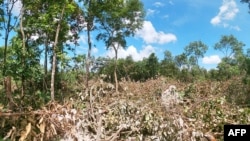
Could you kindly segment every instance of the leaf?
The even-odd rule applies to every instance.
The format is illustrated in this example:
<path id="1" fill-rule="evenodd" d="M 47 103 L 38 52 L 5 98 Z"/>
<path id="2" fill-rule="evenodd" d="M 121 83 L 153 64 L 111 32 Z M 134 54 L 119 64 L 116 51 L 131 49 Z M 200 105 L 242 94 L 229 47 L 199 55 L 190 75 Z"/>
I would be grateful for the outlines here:
<path id="1" fill-rule="evenodd" d="M 13 127 L 12 128 L 3 139 L 4 140 L 5 140 L 11 136 L 14 132 L 16 129 L 17 128 Z"/>
<path id="2" fill-rule="evenodd" d="M 43 117 L 41 117 L 39 121 L 39 123 L 40 125 L 43 121 Z"/>
<path id="3" fill-rule="evenodd" d="M 45 122 L 42 122 L 42 123 L 38 125 L 37 123 L 37 126 L 42 134 L 46 133 L 45 132 L 45 128 L 46 126 Z"/>
<path id="4" fill-rule="evenodd" d="M 52 129 L 53 135 L 57 135 L 57 134 L 54 124 L 52 124 L 50 125 Z"/>
<path id="5" fill-rule="evenodd" d="M 72 12 L 77 8 L 72 4 L 68 4 L 67 6 L 67 10 L 68 8 L 70 12 Z"/>
<path id="6" fill-rule="evenodd" d="M 31 123 L 27 123 L 29 124 L 25 127 L 25 131 L 22 131 L 21 134 L 21 138 L 20 136 L 19 141 L 24 141 L 27 137 L 31 130 Z"/>
<path id="7" fill-rule="evenodd" d="M 3 110 L 4 106 L 1 102 L 0 105 L 0 111 Z"/>

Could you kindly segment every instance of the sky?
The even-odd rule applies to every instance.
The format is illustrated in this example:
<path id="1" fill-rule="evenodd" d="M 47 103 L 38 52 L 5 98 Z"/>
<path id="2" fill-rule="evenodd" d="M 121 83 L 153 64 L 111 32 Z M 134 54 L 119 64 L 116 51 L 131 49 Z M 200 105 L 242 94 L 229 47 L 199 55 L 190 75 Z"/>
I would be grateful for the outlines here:
<path id="1" fill-rule="evenodd" d="M 118 54 L 118 58 L 125 58 L 130 55 L 131 55 L 136 62 L 147 57 L 152 53 L 156 54 L 159 60 L 164 59 L 164 52 L 167 50 L 171 52 L 174 57 L 184 52 L 184 48 L 190 43 L 196 41 L 201 41 L 208 46 L 208 50 L 202 59 L 200 57 L 199 65 L 207 69 L 215 68 L 221 60 L 223 54 L 219 51 L 213 49 L 214 45 L 220 40 L 222 35 L 234 35 L 237 39 L 245 44 L 244 50 L 250 47 L 250 13 L 248 13 L 249 9 L 247 4 L 240 3 L 240 0 L 142 0 L 146 14 L 145 20 L 142 28 L 136 32 L 135 36 L 127 38 L 127 47 L 119 49 Z M 96 57 L 114 57 L 114 50 L 107 50 L 102 41 L 96 41 L 93 33 L 92 37 L 92 41 L 95 46 L 92 50 L 92 55 Z M 87 54 L 88 47 L 87 42 L 86 32 L 82 32 L 79 40 L 80 46 L 76 47 L 76 54 Z M 20 10 L 20 4 L 15 9 L 17 14 Z M 0 40 L 1 44 L 3 44 L 3 40 Z"/>
<path id="2" fill-rule="evenodd" d="M 240 3 L 240 0 L 142 0 L 146 14 L 142 29 L 137 31 L 134 37 L 127 38 L 127 48 L 118 50 L 118 58 L 125 58 L 130 55 L 132 56 L 135 61 L 141 60 L 145 57 L 148 57 L 151 53 L 155 53 L 160 60 L 164 58 L 164 52 L 167 50 L 171 52 L 174 57 L 184 52 L 184 48 L 191 42 L 196 41 L 201 41 L 208 46 L 208 50 L 204 56 L 204 58 L 200 58 L 199 65 L 207 69 L 216 68 L 217 64 L 220 62 L 223 55 L 220 51 L 213 49 L 214 45 L 220 40 L 222 35 L 233 35 L 240 41 L 246 45 L 243 49 L 250 48 L 250 16 L 248 6 L 247 4 Z M 92 54 L 97 57 L 99 56 L 108 57 L 114 57 L 114 51 L 105 49 L 105 45 L 99 42 L 93 41 L 97 47 L 92 50 Z M 86 47 L 77 49 L 78 52 L 87 51 L 86 37 L 84 34 L 81 38 L 82 45 Z"/>

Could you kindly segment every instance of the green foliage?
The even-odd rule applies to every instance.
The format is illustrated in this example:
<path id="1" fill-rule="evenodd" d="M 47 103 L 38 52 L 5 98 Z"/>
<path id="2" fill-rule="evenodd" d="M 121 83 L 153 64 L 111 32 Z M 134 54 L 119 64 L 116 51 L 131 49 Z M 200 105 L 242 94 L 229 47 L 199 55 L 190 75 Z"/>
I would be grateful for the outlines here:
<path id="1" fill-rule="evenodd" d="M 181 69 L 186 67 L 187 65 L 188 59 L 185 53 L 182 53 L 182 54 L 175 56 L 174 61 L 178 68 Z"/>
<path id="2" fill-rule="evenodd" d="M 158 75 L 159 71 L 159 65 L 157 57 L 156 58 L 155 54 L 151 54 L 148 58 L 145 58 L 141 61 L 136 61 L 136 62 L 130 57 L 125 58 L 127 59 L 118 59 L 117 62 L 117 74 L 118 80 L 121 80 L 123 78 L 127 79 L 125 80 L 144 81 L 150 78 L 154 78 Z M 105 74 L 109 76 L 110 77 L 105 79 L 109 79 L 112 82 L 114 82 L 114 78 L 112 75 L 114 70 L 115 64 L 114 60 L 111 60 L 99 70 L 99 74 Z"/>
<path id="3" fill-rule="evenodd" d="M 167 50 L 167 51 L 164 52 L 164 58 L 159 64 L 159 72 L 162 76 L 166 76 L 171 78 L 175 78 L 179 70 L 177 67 L 177 66 L 174 61 L 174 57 L 172 56 L 171 52 Z"/>
<path id="4" fill-rule="evenodd" d="M 206 52 L 208 48 L 207 44 L 206 46 L 202 41 L 193 41 L 195 42 L 191 42 L 188 46 L 186 46 L 184 50 L 185 50 L 185 54 L 188 56 L 191 56 L 189 57 L 193 59 L 190 60 L 193 60 L 194 64 L 194 65 L 198 65 L 198 59 L 202 57 L 204 57 L 204 55 Z"/>
<path id="5" fill-rule="evenodd" d="M 246 75 L 243 80 L 245 83 L 246 84 L 250 85 L 250 58 L 246 58 L 245 63 L 245 68 L 244 68 L 246 71 Z"/>
<path id="6" fill-rule="evenodd" d="M 218 67 L 218 73 L 217 78 L 220 80 L 227 80 L 235 76 L 239 76 L 241 71 L 242 70 L 238 67 L 240 66 L 232 65 L 228 63 L 223 59 L 222 58 L 222 62 L 218 64 L 217 69 Z"/>
<path id="7" fill-rule="evenodd" d="M 221 37 L 221 40 L 217 43 L 216 43 L 214 47 L 216 50 L 220 50 L 224 55 L 222 61 L 217 67 L 219 70 L 219 75 L 217 76 L 220 76 L 222 80 L 228 79 L 232 77 L 233 76 L 237 76 L 241 74 L 242 73 L 242 69 L 241 69 L 244 64 L 243 63 L 244 61 L 243 48 L 245 45 L 241 42 L 236 39 L 233 35 L 225 36 L 225 35 Z"/>
<path id="8" fill-rule="evenodd" d="M 137 29 L 141 28 L 144 16 L 143 8 L 143 4 L 138 0 L 130 0 L 126 1 L 122 0 L 118 1 L 113 1 L 105 0 L 95 5 L 100 8 L 100 13 L 97 14 L 97 20 L 100 24 L 99 28 L 103 30 L 98 34 L 97 39 L 99 40 L 103 40 L 105 43 L 107 48 L 111 47 L 115 44 L 113 43 L 118 43 L 122 47 L 126 47 L 126 42 L 125 38 L 129 36 L 134 35 Z M 125 22 L 128 21 L 130 22 Z"/>
<path id="9" fill-rule="evenodd" d="M 21 78 L 21 75 L 23 75 L 28 79 L 32 78 L 36 78 L 38 77 L 33 77 L 38 75 L 40 74 L 35 74 L 39 72 L 40 67 L 39 56 L 38 56 L 40 52 L 36 49 L 38 48 L 27 47 L 24 53 L 23 55 L 23 53 L 22 42 L 20 38 L 16 37 L 15 36 L 12 40 L 10 49 L 9 47 L 10 53 L 8 54 L 7 63 L 7 68 L 6 72 L 7 74 L 12 76 L 13 77 L 17 80 Z M 25 58 L 24 62 L 25 66 L 23 67 L 21 62 L 22 60 L 23 62 L 22 57 L 25 56 Z"/>
<path id="10" fill-rule="evenodd" d="M 236 39 L 238 38 L 236 38 L 232 35 L 223 35 L 218 43 L 215 44 L 214 49 L 219 50 L 223 53 L 225 58 L 230 58 L 235 57 L 233 58 L 238 59 L 238 57 L 240 57 L 243 53 L 242 51 L 244 46 L 246 46 L 241 42 Z"/>
<path id="11" fill-rule="evenodd" d="M 249 91 L 250 93 L 249 85 L 247 84 L 242 83 L 241 80 L 242 79 L 237 79 L 236 78 L 232 79 L 234 81 L 231 81 L 228 85 L 228 87 L 226 91 L 226 98 L 229 102 L 234 103 L 237 105 L 249 105 L 250 103 L 250 98 Z"/>
<path id="12" fill-rule="evenodd" d="M 159 70 L 159 66 L 158 59 L 153 52 L 146 60 L 146 67 L 145 65 L 147 72 L 148 70 L 148 78 L 155 78 L 158 74 Z"/>

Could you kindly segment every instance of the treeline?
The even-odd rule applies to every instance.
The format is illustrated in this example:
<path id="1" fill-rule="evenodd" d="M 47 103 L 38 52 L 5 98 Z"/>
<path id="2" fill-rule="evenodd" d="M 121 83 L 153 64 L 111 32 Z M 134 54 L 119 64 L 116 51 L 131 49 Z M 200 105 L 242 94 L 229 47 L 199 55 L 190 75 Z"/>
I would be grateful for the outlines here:
<path id="1" fill-rule="evenodd" d="M 237 40 L 237 38 L 232 35 L 223 35 L 218 43 L 215 42 L 214 49 L 221 51 L 224 55 L 217 67 L 211 70 L 207 70 L 199 66 L 198 60 L 203 57 L 209 47 L 200 41 L 196 41 L 192 42 L 184 48 L 184 51 L 181 55 L 173 56 L 171 52 L 167 50 L 164 52 L 164 56 L 163 60 L 159 60 L 153 52 L 148 58 L 145 58 L 141 61 L 134 62 L 131 55 L 125 59 L 119 59 L 117 63 L 117 71 L 119 81 L 123 78 L 128 80 L 139 81 L 144 81 L 148 79 L 154 78 L 158 76 L 163 76 L 179 80 L 183 82 L 192 82 L 196 80 L 216 80 L 220 81 L 227 80 L 233 77 L 243 77 L 245 83 L 249 83 L 249 74 L 250 66 L 249 62 L 250 58 L 250 49 L 248 48 L 246 53 L 243 52 L 244 43 Z M 100 69 L 98 73 L 108 75 L 107 80 L 114 82 L 113 72 L 114 70 L 114 62 L 110 58 L 108 62 L 106 58 L 99 58 L 98 62 L 105 62 L 103 66 Z"/>

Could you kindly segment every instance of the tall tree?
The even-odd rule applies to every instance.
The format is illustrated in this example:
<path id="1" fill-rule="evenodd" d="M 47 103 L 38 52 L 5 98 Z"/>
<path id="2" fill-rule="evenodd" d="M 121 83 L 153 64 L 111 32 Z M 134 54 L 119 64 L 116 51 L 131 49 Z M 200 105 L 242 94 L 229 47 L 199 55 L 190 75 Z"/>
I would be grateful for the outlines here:
<path id="1" fill-rule="evenodd" d="M 11 80 L 10 76 L 7 76 L 6 73 L 6 67 L 7 49 L 9 40 L 9 36 L 10 34 L 13 30 L 18 20 L 17 18 L 19 13 L 14 13 L 14 6 L 18 6 L 17 5 L 18 0 L 3 0 L 1 1 L 0 2 L 0 30 L 3 30 L 4 34 L 4 45 L 3 60 L 3 64 L 2 74 L 4 78 L 4 82 L 5 92 L 8 99 L 10 108 L 12 107 L 13 100 L 11 94 Z"/>
<path id="2" fill-rule="evenodd" d="M 44 49 L 44 73 L 45 71 L 44 78 L 44 90 L 47 90 L 47 79 L 48 61 L 53 50 L 52 50 L 55 39 L 56 31 L 60 18 L 60 11 L 64 5 L 61 3 L 45 0 L 34 0 L 26 3 L 26 8 L 24 24 L 26 31 L 32 36 L 37 38 L 33 41 L 45 48 Z M 75 1 L 70 2 L 66 3 L 65 15 L 63 19 L 62 18 L 60 33 L 58 39 L 59 39 L 57 52 L 60 53 L 57 57 L 57 62 L 64 59 L 66 49 L 73 50 L 69 43 L 70 42 L 78 46 L 78 41 L 77 43 L 79 33 L 83 28 L 84 19 L 83 16 L 83 12 L 79 6 Z"/>
<path id="3" fill-rule="evenodd" d="M 176 65 L 175 66 L 174 57 L 173 58 L 172 53 L 169 51 L 167 49 L 164 53 L 164 58 L 161 62 L 160 65 L 160 74 L 168 77 L 172 77 L 176 76 L 176 74 L 178 71 L 178 69 Z"/>
<path id="4" fill-rule="evenodd" d="M 216 50 L 220 50 L 224 55 L 223 59 L 222 57 L 222 61 L 218 66 L 220 74 L 226 76 L 225 79 L 227 79 L 231 77 L 232 76 L 240 74 L 242 71 L 240 68 L 243 64 L 244 61 L 243 48 L 245 45 L 241 42 L 236 39 L 233 35 L 223 35 L 218 43 L 216 43 L 214 47 Z"/>
<path id="5" fill-rule="evenodd" d="M 117 72 L 116 74 L 117 69 L 117 65 L 118 51 L 120 47 L 126 48 L 126 40 L 125 38 L 132 35 L 133 36 L 137 29 L 141 28 L 142 26 L 144 16 L 143 5 L 141 1 L 139 0 L 122 0 L 116 1 L 104 0 L 100 2 L 98 6 L 101 7 L 101 12 L 97 14 L 98 18 L 98 21 L 100 24 L 99 28 L 101 29 L 101 32 L 97 37 L 98 40 L 103 40 L 105 43 L 107 48 L 112 48 L 115 52 L 115 63 L 114 74 L 116 86 L 116 93 L 118 93 L 118 87 Z"/>
<path id="6" fill-rule="evenodd" d="M 236 58 L 240 56 L 241 55 L 242 55 L 243 46 L 246 46 L 241 42 L 236 39 L 238 38 L 236 38 L 232 35 L 223 35 L 218 43 L 215 44 L 214 49 L 217 50 L 221 51 L 223 53 L 225 58 L 231 58 L 236 57 Z"/>
<path id="7" fill-rule="evenodd" d="M 206 45 L 201 41 L 195 41 L 190 43 L 188 43 L 190 44 L 185 47 L 185 54 L 188 56 L 192 57 L 192 59 L 194 59 L 195 62 L 197 66 L 198 64 L 198 59 L 202 57 L 204 57 L 204 55 L 206 52 L 208 48 L 207 45 Z"/>
<path id="8" fill-rule="evenodd" d="M 4 32 L 4 54 L 3 59 L 4 57 L 3 64 L 3 76 L 5 76 L 5 72 L 6 72 L 5 68 L 6 62 L 6 56 L 8 44 L 10 32 L 13 30 L 18 20 L 17 21 L 17 17 L 19 13 L 15 13 L 13 12 L 14 6 L 18 6 L 17 5 L 18 0 L 5 0 L 0 3 L 1 9 L 0 7 L 1 11 L 0 14 L 1 18 L 0 23 L 1 21 L 1 28 Z"/>
<path id="9" fill-rule="evenodd" d="M 26 44 L 26 35 L 24 31 L 23 22 L 23 18 L 25 7 L 24 1 L 21 9 L 20 23 L 19 21 L 21 35 L 22 41 L 22 53 L 21 53 L 22 55 L 21 60 L 22 68 L 24 68 L 25 64 Z M 21 80 L 22 85 L 21 83 L 21 95 L 23 98 L 25 91 L 25 83 L 24 85 L 25 81 L 25 77 L 23 73 L 22 75 Z"/>
<path id="10" fill-rule="evenodd" d="M 155 53 L 152 53 L 147 59 L 146 64 L 146 68 L 148 72 L 149 78 L 155 78 L 157 76 L 159 67 L 158 59 L 155 55 Z"/>
<path id="11" fill-rule="evenodd" d="M 85 20 L 82 17 L 83 12 L 75 1 L 70 1 L 64 0 L 59 2 L 55 1 L 43 0 L 35 0 L 33 1 L 29 1 L 24 4 L 26 4 L 24 24 L 25 28 L 25 32 L 33 36 L 36 36 L 36 41 L 39 45 L 43 45 L 45 49 L 45 64 L 44 62 L 45 75 L 46 77 L 47 67 L 47 63 L 48 53 L 49 49 L 52 52 L 51 77 L 50 89 L 51 93 L 51 100 L 54 100 L 55 94 L 55 78 L 57 69 L 58 62 L 65 58 L 65 52 L 66 46 L 70 51 L 70 46 L 67 41 L 73 42 L 77 46 L 78 35 L 80 31 L 83 27 L 81 26 Z"/>
<path id="12" fill-rule="evenodd" d="M 87 34 L 88 50 L 88 51 L 85 63 L 86 68 L 85 83 L 86 88 L 88 88 L 89 74 L 89 72 L 91 60 L 92 43 L 91 38 L 91 33 L 95 28 L 94 24 L 96 15 L 98 12 L 98 6 L 97 6 L 100 1 L 94 0 L 85 0 L 84 3 L 84 19 L 85 19 L 87 24 L 86 26 Z"/>
<path id="13" fill-rule="evenodd" d="M 174 61 L 176 65 L 179 69 L 182 69 L 186 67 L 188 60 L 187 55 L 184 53 L 181 54 L 176 56 L 175 55 Z"/>
<path id="14" fill-rule="evenodd" d="M 66 4 L 64 4 L 63 7 L 61 7 L 58 9 L 62 8 L 61 12 L 58 23 L 57 24 L 55 39 L 52 50 L 53 50 L 52 64 L 51 77 L 51 100 L 54 101 L 55 91 L 55 77 L 56 65 L 57 51 L 58 41 L 59 33 L 61 29 L 61 23 L 63 19 L 65 10 Z"/>

